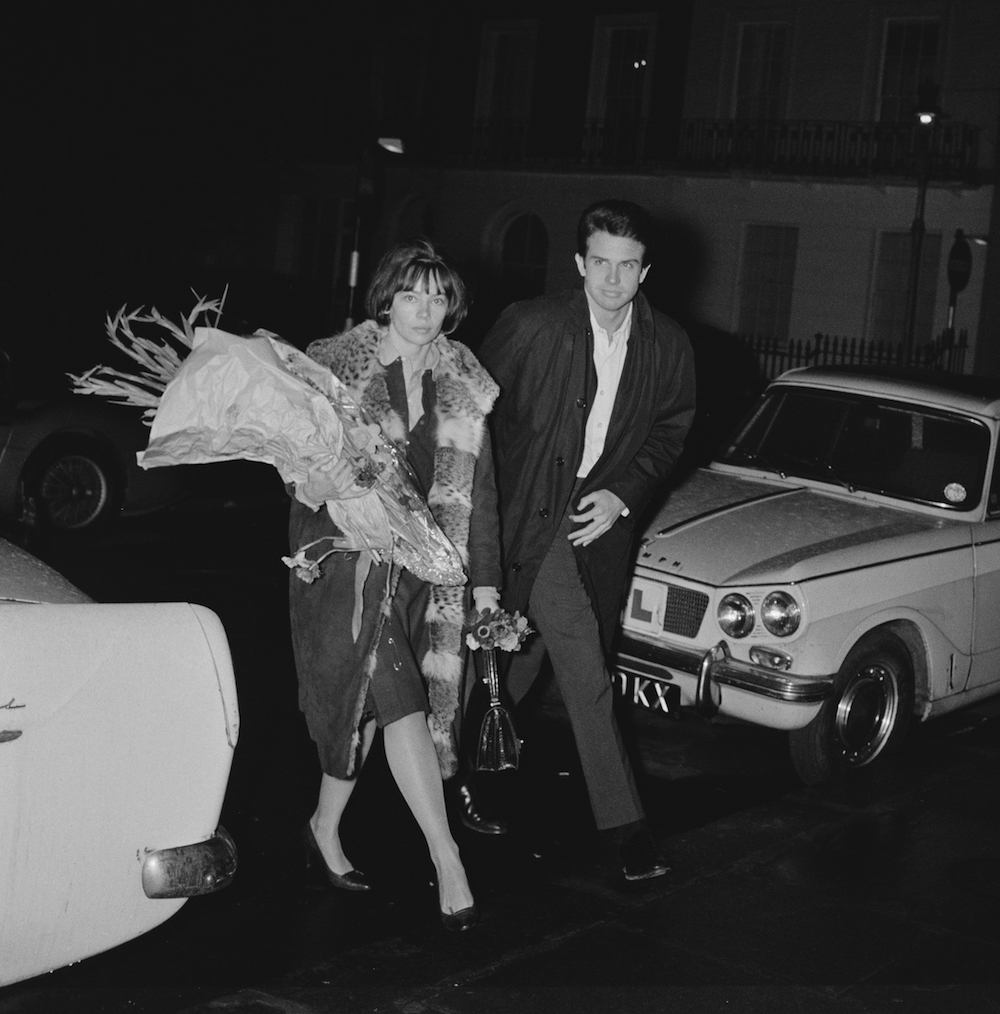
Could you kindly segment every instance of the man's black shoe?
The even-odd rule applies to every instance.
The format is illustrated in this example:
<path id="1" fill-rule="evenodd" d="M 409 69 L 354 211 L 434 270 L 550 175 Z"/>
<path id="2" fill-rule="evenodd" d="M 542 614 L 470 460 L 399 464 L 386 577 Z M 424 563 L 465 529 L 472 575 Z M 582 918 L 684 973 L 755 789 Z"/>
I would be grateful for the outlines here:
<path id="1" fill-rule="evenodd" d="M 501 821 L 485 817 L 479 812 L 473 792 L 468 782 L 461 782 L 458 786 L 458 794 L 462 825 L 481 834 L 499 835 L 507 832 L 507 825 Z"/>
<path id="2" fill-rule="evenodd" d="M 626 881 L 638 881 L 651 879 L 665 875 L 671 871 L 671 867 L 658 849 L 651 836 L 647 830 L 640 830 L 631 836 L 621 849 L 622 868 Z"/>

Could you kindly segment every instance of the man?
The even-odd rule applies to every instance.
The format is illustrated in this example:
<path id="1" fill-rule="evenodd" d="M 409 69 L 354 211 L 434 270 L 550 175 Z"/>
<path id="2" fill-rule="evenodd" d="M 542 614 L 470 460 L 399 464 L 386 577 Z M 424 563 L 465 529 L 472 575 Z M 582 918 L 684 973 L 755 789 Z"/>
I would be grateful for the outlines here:
<path id="1" fill-rule="evenodd" d="M 581 288 L 508 306 L 486 338 L 478 355 L 502 388 L 492 416 L 504 551 L 504 606 L 525 613 L 538 634 L 509 659 L 506 687 L 515 704 L 528 692 L 547 650 L 573 729 L 597 828 L 614 834 L 627 880 L 645 880 L 670 871 L 649 834 L 631 769 L 612 710 L 613 692 L 605 661 L 614 636 L 632 558 L 634 526 L 653 496 L 660 493 L 680 453 L 694 414 L 693 353 L 686 334 L 676 323 L 653 309 L 638 288 L 652 267 L 653 225 L 644 210 L 628 201 L 605 200 L 586 208 L 578 224 L 576 263 L 584 284 Z"/>

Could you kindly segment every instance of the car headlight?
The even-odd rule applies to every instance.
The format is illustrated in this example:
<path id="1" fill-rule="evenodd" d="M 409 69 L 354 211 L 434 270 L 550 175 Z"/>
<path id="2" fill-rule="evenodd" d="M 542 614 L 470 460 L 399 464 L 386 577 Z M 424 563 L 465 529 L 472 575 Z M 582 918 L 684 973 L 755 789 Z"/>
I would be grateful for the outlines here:
<path id="1" fill-rule="evenodd" d="M 755 619 L 754 609 L 750 601 L 743 595 L 732 593 L 726 595 L 719 603 L 717 616 L 720 627 L 728 635 L 735 638 L 742 638 L 746 636 L 753 630 Z"/>
<path id="2" fill-rule="evenodd" d="M 766 629 L 776 637 L 787 637 L 793 634 L 798 629 L 801 619 L 801 610 L 794 598 L 785 591 L 774 591 L 767 595 L 761 605 L 761 619 Z"/>

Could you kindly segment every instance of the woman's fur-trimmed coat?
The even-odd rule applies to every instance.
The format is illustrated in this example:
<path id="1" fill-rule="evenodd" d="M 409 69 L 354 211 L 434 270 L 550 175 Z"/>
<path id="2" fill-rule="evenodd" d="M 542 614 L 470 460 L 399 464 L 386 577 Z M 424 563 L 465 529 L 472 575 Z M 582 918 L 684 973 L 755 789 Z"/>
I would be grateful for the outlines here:
<path id="1" fill-rule="evenodd" d="M 485 421 L 498 393 L 497 386 L 466 347 L 442 336 L 434 340 L 439 360 L 432 373 L 435 386 L 433 479 L 426 500 L 438 525 L 457 550 L 468 574 L 470 566 L 470 540 L 478 460 L 485 445 L 487 453 L 480 465 L 492 466 Z M 307 644 L 296 643 L 296 660 L 300 673 L 300 696 L 313 739 L 329 748 L 328 735 L 337 740 L 335 754 L 344 756 L 343 770 L 327 772 L 344 778 L 354 774 L 359 740 L 358 727 L 374 663 L 378 628 L 367 615 L 357 642 L 351 651 L 350 635 L 334 648 L 328 631 L 318 636 L 317 653 Z M 427 686 L 430 709 L 428 724 L 444 778 L 454 773 L 457 763 L 453 727 L 460 705 L 463 664 L 462 629 L 466 605 L 466 587 L 432 586 L 425 615 L 431 645 L 419 661 Z M 403 446 L 409 436 L 405 419 L 391 404 L 385 369 L 379 361 L 378 349 L 385 330 L 369 320 L 341 335 L 311 343 L 306 354 L 331 369 L 390 439 Z M 318 666 L 343 689 L 336 695 L 343 713 L 328 722 L 310 713 L 308 689 L 303 686 L 303 669 Z M 495 516 L 485 519 L 488 536 L 494 543 L 486 574 L 472 575 L 475 584 L 498 584 L 500 575 L 495 502 L 491 497 L 484 512 Z M 309 509 L 293 501 L 291 525 L 293 540 L 312 541 L 326 511 L 306 520 L 299 515 Z M 292 610 L 293 641 L 311 640 L 310 626 L 324 619 L 321 615 L 303 625 L 296 623 L 296 602 L 306 589 L 293 589 Z M 326 594 L 354 597 L 353 582 L 343 580 L 344 567 L 334 566 L 329 575 L 340 588 L 327 587 Z M 372 590 L 365 587 L 365 614 L 371 613 Z M 348 731 L 343 721 L 350 714 L 350 744 L 339 742 Z M 326 658 L 334 649 L 348 657 Z M 308 590 L 321 591 L 324 577 Z M 368 583 L 377 583 L 374 569 Z"/>

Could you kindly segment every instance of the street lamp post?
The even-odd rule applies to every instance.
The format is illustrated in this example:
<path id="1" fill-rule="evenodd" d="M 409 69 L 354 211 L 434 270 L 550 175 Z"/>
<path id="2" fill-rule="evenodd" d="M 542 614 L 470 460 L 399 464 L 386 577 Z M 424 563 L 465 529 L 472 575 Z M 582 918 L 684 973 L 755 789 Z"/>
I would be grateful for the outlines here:
<path id="1" fill-rule="evenodd" d="M 952 247 L 948 257 L 947 270 L 949 285 L 949 302 L 947 327 L 946 331 L 948 344 L 953 346 L 955 339 L 955 319 L 957 296 L 967 285 L 971 275 L 972 261 L 971 249 L 962 229 L 957 229 Z"/>
<path id="2" fill-rule="evenodd" d="M 918 122 L 917 137 L 919 148 L 917 162 L 917 200 L 915 214 L 911 227 L 911 244 L 904 335 L 906 354 L 912 353 L 914 343 L 919 287 L 920 266 L 925 228 L 924 216 L 929 174 L 929 163 L 931 151 L 931 138 L 937 116 L 937 109 L 923 108 L 916 113 Z"/>
<path id="3" fill-rule="evenodd" d="M 360 266 L 360 243 L 362 232 L 362 200 L 364 196 L 373 194 L 375 186 L 374 180 L 365 175 L 366 162 L 370 164 L 374 174 L 374 156 L 379 148 L 393 154 L 404 154 L 404 144 L 401 138 L 379 137 L 377 141 L 377 148 L 373 149 L 366 140 L 359 156 L 355 197 L 355 216 L 352 248 L 349 265 L 347 316 L 345 320 L 344 329 L 350 329 L 354 324 L 354 310 Z"/>

